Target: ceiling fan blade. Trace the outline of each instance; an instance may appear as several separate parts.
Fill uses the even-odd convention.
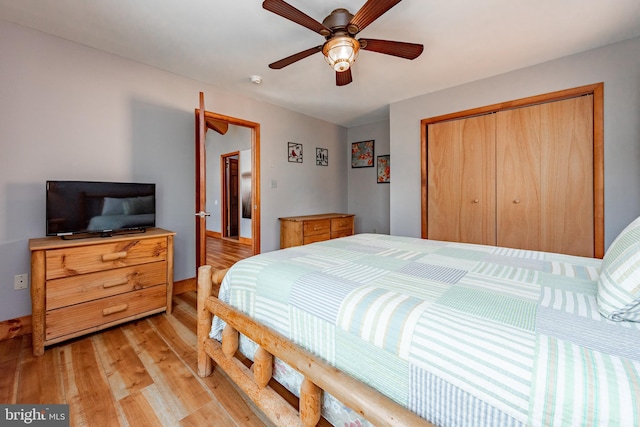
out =
[[[423,51],[424,47],[422,44],[409,43],[403,42],[385,40],[371,39],[359,39],[362,49],[375,52],[399,57],[412,60],[420,56]]]
[[[268,65],[272,69],[281,69],[296,62],[323,50],[321,45],[297,53]]]
[[[354,16],[351,20],[349,25],[354,25],[358,28],[358,32],[362,30],[394,6],[402,0],[368,0]]]
[[[345,71],[341,72],[336,72],[336,85],[339,86],[343,86],[348,84],[352,82],[352,77],[351,68],[350,68]]]
[[[319,22],[282,0],[266,0],[262,4],[263,8],[305,27],[324,36],[330,35],[331,30]]]

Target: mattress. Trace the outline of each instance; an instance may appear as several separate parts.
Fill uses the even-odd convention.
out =
[[[254,318],[438,426],[492,426],[640,425],[640,324],[633,322],[613,322],[599,315],[596,296],[601,260],[549,253],[373,234],[361,234],[262,254],[236,263],[229,271],[220,287],[219,298]],[[327,397],[325,418],[336,425],[352,422],[352,414]],[[210,335],[219,340],[224,323],[215,317]],[[279,376],[291,370],[277,363],[275,371]],[[280,379],[294,387],[295,380]],[[250,344],[244,346],[251,358]]]

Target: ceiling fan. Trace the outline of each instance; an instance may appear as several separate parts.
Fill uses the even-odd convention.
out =
[[[294,7],[282,0],[264,0],[263,8],[316,32],[325,37],[325,43],[300,52],[275,62],[268,66],[273,69],[281,69],[318,52],[322,52],[330,66],[336,71],[336,86],[343,86],[352,82],[351,66],[357,57],[360,49],[391,55],[412,60],[418,57],[423,51],[423,44],[417,44],[386,40],[355,38],[358,33],[402,0],[368,0],[354,16],[347,9],[341,8],[335,10],[320,23]]]

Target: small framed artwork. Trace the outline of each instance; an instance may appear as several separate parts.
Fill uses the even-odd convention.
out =
[[[320,148],[316,148],[316,165],[323,166],[328,166],[328,149]]]
[[[303,163],[303,148],[302,144],[298,143],[288,142],[288,162]]]
[[[390,155],[377,156],[377,183],[390,183]]]
[[[351,165],[352,168],[373,167],[374,165],[374,139],[369,141],[365,141],[352,143],[352,147],[351,154],[352,154]]]

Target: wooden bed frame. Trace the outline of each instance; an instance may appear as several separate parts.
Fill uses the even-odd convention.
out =
[[[212,295],[213,284],[217,290],[228,269],[214,270],[208,265],[199,267],[197,283],[198,339],[198,374],[202,377],[211,375],[214,361],[264,413],[277,426],[315,426],[321,418],[322,392],[326,391],[376,426],[429,426],[433,425],[370,387],[333,367],[276,332],[264,326]],[[305,376],[300,391],[299,411],[293,407],[268,384],[272,377],[273,357],[277,357]],[[257,343],[259,347],[254,356],[253,366],[249,369],[238,357],[239,332]],[[208,337],[214,314],[228,323],[223,332],[222,343]]]

